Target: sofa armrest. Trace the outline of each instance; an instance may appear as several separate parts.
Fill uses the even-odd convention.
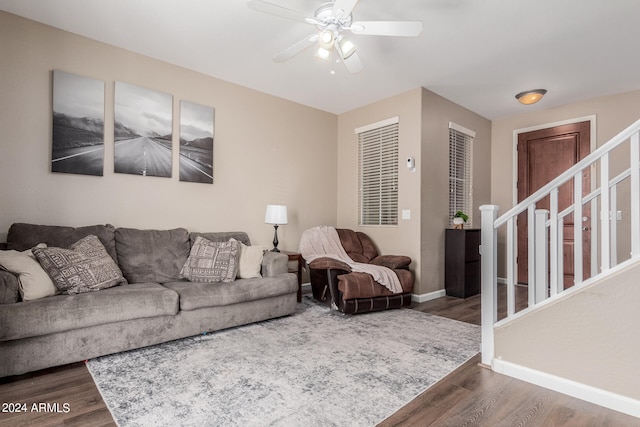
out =
[[[323,258],[318,258],[309,264],[310,268],[320,270],[326,270],[330,269],[343,270],[346,272],[351,272],[351,269],[349,265],[342,261],[327,257],[321,257]]]
[[[288,256],[285,254],[274,252],[268,251],[264,253],[262,262],[261,273],[263,277],[274,277],[278,275],[288,273]]]
[[[17,276],[7,271],[0,269],[0,304],[10,304],[15,303],[20,301],[19,284]]]
[[[408,268],[411,262],[411,258],[407,256],[389,255],[382,255],[374,258],[369,262],[372,264],[383,266],[393,269],[399,269]]]

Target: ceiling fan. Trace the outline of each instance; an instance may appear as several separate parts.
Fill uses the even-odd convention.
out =
[[[352,12],[359,0],[335,0],[321,5],[315,12],[313,17],[308,17],[305,13],[286,8],[263,0],[248,0],[247,4],[249,8],[258,11],[316,26],[318,31],[297,42],[273,57],[273,61],[280,63],[287,61],[311,46],[317,45],[316,56],[327,61],[331,59],[332,53],[336,52],[350,73],[357,73],[363,69],[363,65],[356,51],[356,45],[344,35],[342,31],[349,31],[353,34],[388,36],[416,37],[422,33],[423,26],[421,21],[354,21]]]

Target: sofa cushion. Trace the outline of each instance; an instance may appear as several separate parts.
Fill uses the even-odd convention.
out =
[[[168,230],[143,230],[127,228],[118,228],[115,232],[115,239],[119,266],[129,283],[135,283],[154,282],[161,283],[179,280],[179,274],[189,256],[190,251],[189,232],[183,228]]]
[[[357,235],[356,232],[350,229],[341,229],[337,228],[336,231],[339,237],[341,243],[345,251],[351,256],[352,253],[359,254],[363,254],[363,249],[360,240]]]
[[[164,286],[180,294],[180,309],[188,311],[206,307],[222,306],[289,294],[297,292],[298,286],[296,274],[288,273],[272,278],[239,279],[233,282],[225,283],[211,283],[177,282],[165,283]]]
[[[231,282],[236,278],[240,253],[240,242],[233,239],[225,242],[212,242],[202,237],[198,236],[191,248],[190,254],[180,273],[180,278],[186,278],[193,282]]]
[[[352,260],[356,262],[368,263],[378,255],[377,250],[373,242],[366,234],[349,229],[336,229],[342,245],[345,251]]]
[[[0,313],[0,341],[5,341],[49,334],[115,322],[160,316],[177,314],[179,305],[177,293],[155,283],[141,283],[132,285],[114,287],[98,292],[93,292],[71,295],[58,295],[33,301],[29,301],[1,306]]]
[[[30,249],[22,252],[13,250],[5,251],[0,251],[0,267],[16,275],[19,283],[19,290],[21,298],[25,301],[37,299],[55,295],[58,291],[51,279],[35,258],[35,257]],[[42,243],[41,247],[46,247]]]
[[[366,234],[362,232],[356,232],[356,234],[361,243],[363,256],[369,260],[371,260],[378,256],[378,251],[374,243],[370,237]]]
[[[243,232],[190,232],[190,241],[192,246],[194,244],[197,237],[202,237],[212,242],[225,242],[231,239],[234,239],[247,245],[251,245],[251,243],[247,233]]]
[[[8,249],[22,251],[30,249],[40,243],[44,243],[49,246],[66,248],[75,242],[89,235],[94,235],[98,237],[109,255],[117,262],[114,234],[115,229],[111,224],[89,226],[73,228],[73,227],[39,225],[23,223],[15,223],[10,226],[7,237],[7,243]]]
[[[89,235],[72,244],[68,249],[52,247],[36,247],[31,250],[42,267],[51,278],[58,289],[69,294],[73,294],[100,290],[127,283],[115,262],[108,254],[99,239],[93,235]]]

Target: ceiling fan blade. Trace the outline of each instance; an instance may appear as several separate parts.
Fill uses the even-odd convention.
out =
[[[363,70],[364,67],[358,55],[355,52],[347,58],[341,58],[345,66],[350,73],[353,74],[357,73]]]
[[[358,21],[352,23],[349,29],[353,34],[373,35],[414,37],[421,34],[423,30],[423,25],[421,21]]]
[[[271,3],[261,0],[247,0],[247,6],[251,9],[261,12],[281,17],[297,21],[306,22],[308,18],[306,14]]]
[[[297,42],[288,48],[284,50],[272,58],[274,62],[278,63],[282,63],[287,61],[311,46],[316,43],[319,37],[318,34],[312,34]]]
[[[352,11],[358,2],[358,0],[336,0],[333,7],[332,12],[333,16],[338,18],[342,18],[350,15]]]

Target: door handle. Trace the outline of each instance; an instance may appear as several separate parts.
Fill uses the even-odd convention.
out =
[[[582,231],[589,231],[589,227],[582,227]]]

